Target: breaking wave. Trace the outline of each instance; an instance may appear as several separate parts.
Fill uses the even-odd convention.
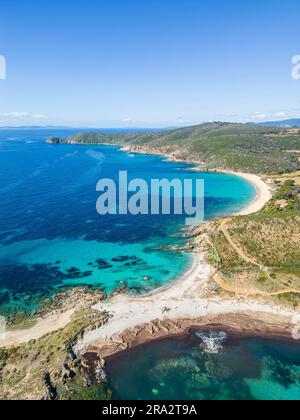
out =
[[[195,334],[197,338],[201,339],[202,342],[200,346],[203,350],[204,352],[209,353],[215,353],[213,354],[219,353],[219,351],[223,349],[223,344],[227,341],[228,337],[228,335],[224,332],[212,332],[206,333],[202,332],[198,332]]]

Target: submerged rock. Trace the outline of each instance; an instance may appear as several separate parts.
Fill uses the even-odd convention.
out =
[[[95,266],[99,269],[97,270],[102,270],[106,269],[113,268],[113,265],[112,265],[105,260],[103,259],[97,259],[95,262]]]
[[[287,388],[292,385],[293,385],[297,382],[297,378],[290,365],[284,364],[278,360],[269,358],[267,360],[267,366],[271,373],[270,374],[271,379],[277,382],[283,386]]]
[[[215,379],[220,379],[224,380],[228,379],[232,376],[233,372],[226,366],[221,364],[217,365],[214,360],[210,360],[205,363],[205,367],[207,374],[211,377]]]
[[[131,257],[129,256],[118,256],[120,257],[116,257],[111,260],[114,262],[124,262],[130,260]]]

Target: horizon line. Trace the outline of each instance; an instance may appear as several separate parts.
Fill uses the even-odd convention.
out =
[[[258,122],[251,121],[245,122],[239,122],[216,120],[205,121],[188,125],[157,126],[155,127],[140,126],[132,127],[118,127],[110,126],[112,127],[104,126],[100,127],[90,126],[83,126],[61,125],[4,125],[0,125],[0,129],[74,129],[78,130],[82,129],[97,130],[109,130],[113,129],[118,130],[160,130],[177,129],[190,127],[202,125],[207,124],[219,123],[236,124],[247,124],[260,125],[274,123],[274,125],[281,123],[286,123],[290,121],[296,120],[300,120],[300,118],[287,118],[289,119],[275,120],[270,120]]]

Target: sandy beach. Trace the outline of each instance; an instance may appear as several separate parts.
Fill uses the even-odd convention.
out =
[[[100,311],[107,310],[114,316],[107,324],[99,329],[87,334],[82,341],[78,343],[77,350],[81,352],[91,348],[98,348],[101,354],[107,356],[125,349],[130,345],[130,338],[134,337],[133,343],[137,342],[136,338],[143,330],[143,338],[142,342],[164,336],[183,332],[186,328],[198,325],[206,325],[208,321],[214,324],[220,316],[231,318],[234,314],[236,323],[239,317],[244,317],[246,313],[252,320],[249,324],[249,328],[254,325],[253,322],[262,321],[267,329],[271,318],[274,325],[283,325],[283,330],[292,332],[292,326],[296,325],[300,318],[295,312],[275,305],[269,305],[248,300],[213,298],[205,298],[205,291],[209,277],[212,273],[210,266],[206,264],[203,256],[195,254],[193,264],[189,271],[178,281],[170,285],[168,289],[158,291],[150,296],[138,297],[131,297],[119,295],[104,304],[97,305],[93,308]],[[139,345],[142,340],[138,340]]]
[[[238,215],[247,215],[255,213],[261,210],[267,203],[272,197],[271,185],[269,185],[260,177],[258,175],[239,172],[227,171],[223,171],[221,172],[232,174],[244,178],[254,186],[256,191],[256,194],[254,198]]]
[[[92,308],[101,311],[108,311],[112,316],[111,320],[104,326],[87,334],[77,347],[77,351],[84,351],[91,346],[101,348],[110,348],[108,355],[121,350],[128,345],[124,339],[124,333],[130,334],[134,329],[143,326],[148,326],[149,336],[143,339],[146,340],[153,336],[153,323],[162,322],[160,327],[161,333],[172,334],[172,329],[164,327],[163,323],[177,323],[176,331],[181,319],[182,325],[191,325],[198,324],[209,316],[216,317],[223,315],[251,313],[255,319],[263,319],[267,316],[272,316],[278,318],[278,322],[283,320],[284,325],[294,325],[298,318],[295,312],[251,301],[225,300],[218,298],[205,298],[205,292],[213,269],[205,261],[204,255],[194,254],[190,268],[186,273],[169,285],[144,296],[136,297],[131,297],[127,295],[118,295],[107,301],[96,305]],[[38,320],[35,326],[26,330],[8,331],[0,341],[2,347],[16,345],[41,337],[56,330],[61,329],[70,322],[73,312],[69,311],[64,313],[52,314],[42,320]],[[268,201],[271,197],[270,187],[259,177],[255,175],[229,172],[243,177],[256,186],[257,193],[255,198],[240,214],[248,214],[259,211]]]

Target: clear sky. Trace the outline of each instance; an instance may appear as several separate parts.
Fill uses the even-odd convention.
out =
[[[300,82],[291,78],[292,57],[300,53],[300,0],[75,0],[1,0],[0,17],[0,54],[5,57],[7,64],[7,80],[0,80],[0,125],[41,125],[50,124],[97,127],[154,127],[184,125],[213,120],[252,121],[300,117]]]

